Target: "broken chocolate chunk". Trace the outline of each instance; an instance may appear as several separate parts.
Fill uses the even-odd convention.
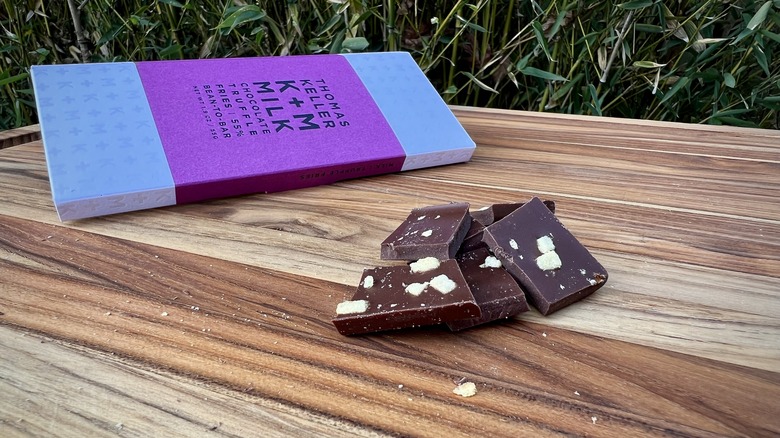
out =
[[[478,306],[456,260],[443,260],[437,265],[423,262],[423,267],[415,272],[408,266],[381,267],[364,270],[360,283],[353,297],[341,307],[344,311],[336,316],[332,322],[341,334],[350,335],[428,325],[473,318],[478,318],[481,314]]]
[[[465,203],[453,203],[414,209],[402,224],[381,243],[381,258],[396,260],[415,260],[425,257],[435,257],[441,260],[454,258],[471,224],[471,217],[468,212],[469,204]]]
[[[470,213],[473,219],[470,228],[466,234],[460,249],[458,253],[464,253],[478,248],[487,246],[482,240],[482,234],[485,227],[505,217],[525,204],[521,202],[519,203],[501,203],[493,204]],[[555,212],[555,202],[551,200],[542,201],[548,209],[554,214]]]
[[[589,295],[602,286],[608,278],[607,272],[590,253],[559,221],[546,205],[536,197],[532,200],[500,220],[485,228],[483,235],[483,240],[528,293],[528,299],[543,315],[547,315]]]
[[[480,248],[487,248],[487,245],[482,240],[482,234],[485,226],[476,220],[473,220],[470,227],[465,236],[459,250],[459,254],[471,251]]]
[[[485,226],[490,225],[495,222],[502,219],[524,205],[524,201],[517,203],[498,203],[487,206],[471,212],[472,218]],[[555,202],[551,200],[544,200],[543,202],[548,209],[554,214],[555,212]]]
[[[491,224],[504,217],[523,205],[525,203],[498,203],[483,207],[477,210],[471,211],[472,218],[477,221],[486,226]]]
[[[502,262],[495,258],[485,247],[472,251],[459,254],[456,259],[476,301],[481,310],[481,316],[446,323],[450,330],[457,331],[494,321],[508,318],[529,310],[524,291],[507,271],[502,266]]]

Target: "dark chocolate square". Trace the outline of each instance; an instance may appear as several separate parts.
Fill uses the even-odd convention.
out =
[[[505,267],[520,283],[528,293],[528,299],[543,315],[547,315],[589,295],[602,286],[608,278],[607,272],[590,253],[561,223],[543,202],[537,198],[533,199],[504,218],[487,227],[483,233],[483,240],[503,263]],[[541,238],[544,242],[548,237],[554,245],[554,250],[544,253],[537,241]],[[560,266],[556,267],[555,258],[560,262]]]
[[[479,317],[481,313],[477,304],[456,260],[439,261],[439,266],[424,272],[413,272],[411,266],[380,267],[364,270],[360,283],[350,302],[361,302],[366,308],[362,312],[338,315],[332,321],[340,333],[349,335],[396,329],[438,324],[446,322]],[[443,292],[434,279],[443,275],[453,283],[442,282],[455,287],[451,291]],[[416,296],[411,292],[420,292]]]
[[[511,275],[502,267],[501,262],[490,253],[486,247],[459,254],[456,259],[476,301],[481,311],[481,316],[446,323],[452,331],[461,330],[497,320],[509,318],[518,314],[529,310],[524,291]]]
[[[444,260],[454,258],[471,224],[471,218],[468,212],[469,203],[452,203],[414,209],[402,224],[381,243],[381,258],[396,260],[415,260],[429,256]]]

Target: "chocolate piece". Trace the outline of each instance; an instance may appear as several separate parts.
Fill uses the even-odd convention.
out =
[[[443,260],[453,258],[457,252],[463,239],[471,224],[471,218],[468,213],[469,203],[453,203],[414,209],[402,224],[381,243],[381,259],[412,260],[430,256]]]
[[[487,247],[482,240],[482,233],[485,227],[505,217],[525,204],[524,203],[500,203],[485,207],[470,213],[473,220],[470,228],[466,235],[458,253],[464,253],[482,247]],[[555,202],[551,200],[542,201],[548,209],[555,214]]]
[[[487,245],[482,240],[482,234],[485,226],[476,220],[473,220],[469,229],[466,234],[458,252],[459,254],[468,252],[480,248],[487,248]]]
[[[508,318],[529,310],[524,291],[510,274],[502,267],[501,262],[490,253],[487,248],[482,248],[461,254],[456,259],[476,301],[481,310],[481,316],[447,323],[450,330],[456,331],[493,321]]]
[[[334,317],[333,322],[340,333],[349,335],[427,325],[478,317],[480,316],[480,310],[462,273],[456,260],[446,260],[439,263],[432,263],[431,257],[415,265],[418,272],[414,272],[410,266],[381,267],[364,270],[360,284],[351,300],[340,306],[345,312]]]
[[[497,203],[471,212],[472,218],[485,226],[490,225],[495,222],[502,219],[517,209],[524,205],[523,201],[518,203]],[[551,200],[542,201],[548,209],[554,214],[555,212],[555,202]]]
[[[606,282],[608,275],[606,271],[587,250],[558,220],[545,204],[537,198],[533,199],[504,218],[487,227],[483,233],[483,240],[503,263],[505,267],[520,283],[528,293],[528,299],[543,315],[547,315],[591,294]]]
[[[504,217],[523,205],[525,204],[521,202],[522,203],[498,203],[483,207],[477,210],[471,211],[472,218],[485,226],[490,225],[496,221]]]

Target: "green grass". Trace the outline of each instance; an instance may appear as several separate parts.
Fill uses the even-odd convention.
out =
[[[124,0],[74,0],[83,38],[78,39],[67,1],[4,0],[0,12],[0,130],[37,122],[28,68],[35,64],[330,53],[399,50],[409,51],[449,104],[770,128],[778,129],[780,100],[780,61],[774,54],[780,46],[780,0],[739,1],[631,0],[621,2],[574,0],[539,1],[503,0],[439,1],[411,0],[359,1],[278,1],[160,0],[151,2]]]

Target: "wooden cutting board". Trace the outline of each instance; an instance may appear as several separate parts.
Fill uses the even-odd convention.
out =
[[[0,436],[197,436],[212,433],[240,436],[349,436],[404,435],[427,436],[542,436],[566,434],[604,436],[775,436],[780,434],[780,172],[780,133],[774,131],[463,108],[454,111],[479,146],[470,163],[342,182],[334,185],[274,194],[246,196],[60,224],[52,207],[42,145],[37,139],[0,151],[0,390]],[[439,326],[357,337],[340,336],[330,323],[337,303],[350,297],[364,268],[387,264],[379,259],[379,244],[415,207],[464,200],[476,208],[495,202],[522,201],[534,195],[557,201],[558,218],[586,245],[611,274],[607,285],[590,297],[546,318],[533,311],[512,320],[454,334]],[[463,379],[476,383],[478,394],[466,399],[451,392]]]

